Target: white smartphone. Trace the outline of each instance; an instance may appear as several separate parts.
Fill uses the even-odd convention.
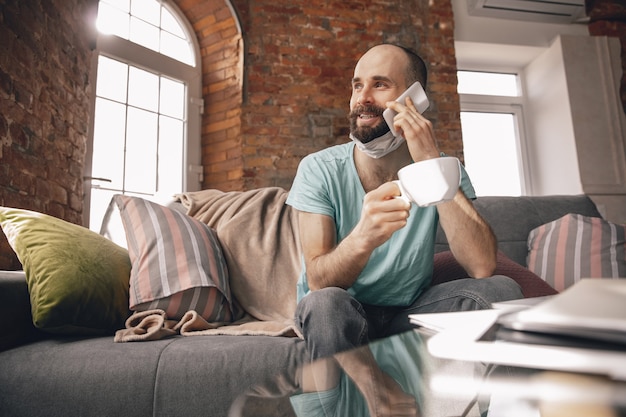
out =
[[[406,97],[410,97],[420,114],[424,112],[429,106],[429,102],[425,92],[420,82],[415,82],[400,96],[396,100],[404,105]],[[390,128],[391,131],[394,136],[399,136],[393,126],[393,120],[397,113],[397,112],[389,108],[387,108],[383,113],[383,117]]]

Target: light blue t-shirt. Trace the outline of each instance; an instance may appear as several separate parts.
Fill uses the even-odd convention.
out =
[[[383,306],[409,306],[429,284],[432,276],[435,237],[438,223],[438,214],[435,206],[422,208],[412,204],[407,225],[393,234],[389,240],[374,250],[368,262],[354,284],[348,290],[360,303]],[[361,184],[354,162],[354,142],[337,145],[307,156],[301,161],[287,200],[288,204],[301,211],[331,216],[337,227],[337,242],[342,241],[353,229],[359,221],[365,192]],[[309,292],[304,261],[302,261],[302,268],[297,287],[298,301]],[[463,168],[461,188],[468,198],[475,199],[475,192]]]

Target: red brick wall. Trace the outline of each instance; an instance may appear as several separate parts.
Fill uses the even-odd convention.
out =
[[[436,2],[408,0],[373,0],[368,2],[337,0],[276,0],[269,3],[234,0],[235,7],[240,16],[245,36],[245,85],[241,134],[244,183],[244,188],[274,185],[289,188],[299,162],[303,156],[325,147],[346,141],[348,130],[347,116],[351,77],[356,60],[368,48],[381,42],[398,42],[417,49],[430,64],[432,79],[429,90],[434,104],[429,116],[435,120],[438,136],[446,150],[452,153],[461,148],[458,101],[455,88],[456,82],[451,3],[447,1]],[[451,89],[454,97],[447,97]]]
[[[624,111],[626,112],[626,3],[622,1],[620,2],[612,0],[586,0],[587,13],[590,18],[589,29],[590,36],[606,36],[619,38],[621,42],[622,52],[622,65],[623,71],[621,81],[620,93]]]
[[[235,189],[243,189],[243,170],[241,129],[243,73],[243,43],[236,16],[223,0],[174,0],[194,28],[200,48],[203,76],[203,95],[205,106],[202,124],[202,161],[204,168],[204,188]]]
[[[88,24],[98,0],[50,0],[40,1],[0,0],[0,205],[25,208],[47,213],[75,223],[81,223],[83,206],[83,169],[90,116],[89,109],[92,84],[89,78],[94,36]],[[15,266],[16,260],[5,239],[0,232],[0,267]]]

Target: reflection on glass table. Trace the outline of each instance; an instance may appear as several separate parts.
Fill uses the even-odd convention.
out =
[[[428,353],[425,341],[429,336],[418,331],[411,331],[373,342],[366,346],[292,369],[288,374],[279,375],[262,385],[252,387],[232,405],[229,417],[255,417],[274,416],[304,417],[409,416],[448,417],[619,417],[626,416],[626,383],[595,375],[541,371],[465,361],[438,359]]]
[[[292,396],[290,400],[297,416],[347,416],[351,415],[362,416],[412,416],[421,415],[420,409],[423,375],[421,361],[423,345],[419,342],[415,331],[389,338],[384,342],[377,342],[351,351],[340,353],[331,358],[316,362],[302,368],[301,381],[302,393]]]
[[[254,387],[245,395],[241,396],[231,409],[230,417],[261,416],[411,416],[433,415],[428,412],[428,397],[425,383],[430,361],[422,335],[414,330],[373,342],[366,346],[302,366],[287,375],[279,375],[269,383]],[[473,374],[474,364],[466,364],[469,372]]]

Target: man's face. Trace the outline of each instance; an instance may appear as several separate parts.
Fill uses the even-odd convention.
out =
[[[351,134],[362,142],[366,143],[388,132],[389,128],[381,115],[386,108],[385,103],[396,99],[406,88],[404,75],[408,59],[401,49],[391,45],[379,45],[366,52],[356,65],[352,85],[352,93],[350,101],[350,112],[349,117]]]

